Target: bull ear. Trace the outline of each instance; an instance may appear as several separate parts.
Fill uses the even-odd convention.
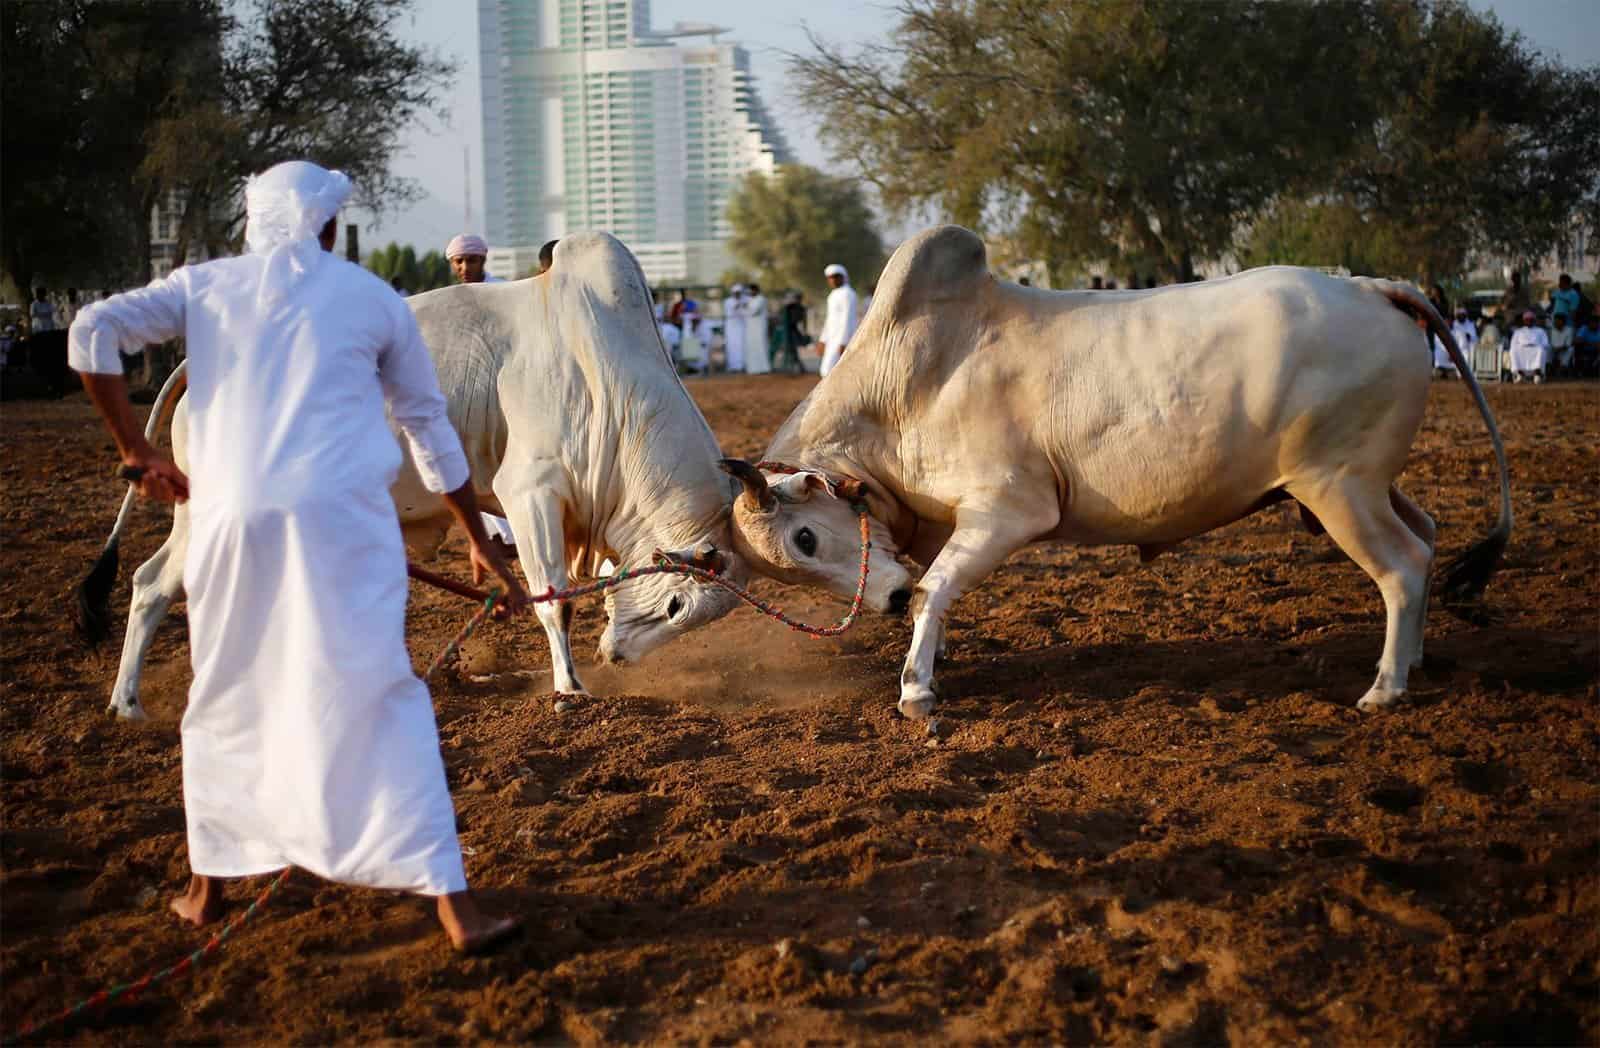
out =
[[[867,491],[865,483],[855,478],[844,477],[836,474],[810,471],[803,474],[806,487],[812,491],[824,491],[836,498],[851,501],[864,497]]]
[[[744,487],[740,498],[749,512],[770,513],[776,509],[777,501],[769,487],[764,474],[753,465],[743,459],[722,459],[717,463],[720,469],[739,480]]]

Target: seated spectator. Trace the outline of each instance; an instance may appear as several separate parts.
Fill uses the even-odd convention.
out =
[[[1509,368],[1514,382],[1532,381],[1535,385],[1543,382],[1549,357],[1550,343],[1547,333],[1536,324],[1536,316],[1531,309],[1522,313],[1522,325],[1513,332],[1509,344]]]
[[[1576,374],[1583,376],[1593,376],[1600,372],[1600,319],[1592,313],[1574,334],[1574,366]]]
[[[1551,375],[1571,375],[1573,360],[1574,330],[1568,325],[1568,313],[1556,313],[1554,317],[1549,335],[1550,353],[1553,365]]]
[[[1485,314],[1479,332],[1479,352],[1486,358],[1494,359],[1503,379],[1508,377],[1506,365],[1502,355],[1503,351],[1500,327],[1493,314]]]
[[[1458,307],[1455,312],[1455,318],[1451,328],[1452,334],[1465,359],[1470,366],[1478,339],[1477,329],[1472,322],[1465,307]],[[1439,377],[1448,377],[1454,373],[1453,363],[1446,352],[1441,362],[1440,351],[1443,347],[1438,345],[1436,337],[1434,360],[1436,371],[1443,368],[1443,374]]]
[[[664,344],[667,348],[670,357],[676,366],[680,359],[681,331],[677,325],[663,319],[658,321],[658,328]]]

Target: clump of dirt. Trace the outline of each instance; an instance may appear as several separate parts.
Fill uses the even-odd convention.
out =
[[[906,624],[871,616],[839,641],[810,641],[743,610],[630,668],[580,667],[596,696],[556,713],[542,631],[531,619],[487,628],[433,688],[470,876],[493,904],[524,916],[528,934],[491,957],[453,957],[421,900],[294,878],[229,946],[182,984],[86,1018],[61,1036],[77,1042],[662,1041],[1589,1043],[1600,1041],[1600,915],[1596,588],[1600,541],[1600,396],[1591,384],[1490,390],[1511,454],[1519,524],[1483,627],[1435,611],[1412,707],[1375,717],[1354,710],[1383,642],[1382,606],[1368,578],[1290,516],[1268,511],[1141,566],[1131,549],[1024,549],[952,610],[935,733],[894,713]],[[104,717],[117,652],[85,653],[66,628],[70,589],[98,551],[121,491],[107,480],[112,450],[83,399],[6,406],[0,558],[1,979],[4,1029],[178,958],[201,941],[163,908],[186,875],[178,729],[189,675],[181,606],[153,644],[143,693],[152,722],[125,726]],[[1481,538],[1496,504],[1491,458],[1475,410],[1458,384],[1439,384],[1402,486],[1439,520],[1444,554]],[[752,377],[691,384],[727,453],[753,457],[814,380]],[[472,611],[451,596],[414,589],[409,636],[420,668]],[[165,537],[166,514],[145,506],[123,544],[127,573]],[[836,621],[844,605],[762,582],[763,590],[813,621]],[[603,622],[597,601],[580,612],[574,651],[593,651]],[[265,883],[260,878],[229,888],[234,913]]]

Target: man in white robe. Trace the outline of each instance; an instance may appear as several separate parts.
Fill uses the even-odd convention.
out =
[[[1546,332],[1537,325],[1536,316],[1531,310],[1523,314],[1523,324],[1512,333],[1508,347],[1509,369],[1515,382],[1530,380],[1536,384],[1543,382],[1545,369],[1549,361],[1550,345]]]
[[[732,373],[743,372],[745,368],[746,338],[745,290],[742,284],[734,284],[729,299],[724,303],[724,319],[723,323],[725,362],[725,371]]]
[[[839,361],[856,329],[857,323],[857,294],[850,285],[847,271],[842,265],[835,263],[827,266],[824,272],[831,289],[826,306],[826,318],[819,340],[825,348],[819,370],[824,378]]]
[[[384,411],[403,429],[426,485],[444,496],[470,537],[475,576],[499,575],[510,612],[525,607],[527,595],[484,534],[464,455],[412,313],[380,278],[331,254],[337,213],[352,189],[344,174],[292,161],[257,176],[246,186],[248,254],[178,269],[166,279],[84,308],[70,332],[69,357],[147,497],[189,500],[192,534],[184,567],[194,676],[182,725],[183,773],[191,884],[171,908],[196,925],[221,918],[221,878],[261,875],[293,864],[330,880],[437,896],[440,921],[458,950],[486,949],[517,925],[481,912],[467,886],[430,698],[405,649],[406,558],[390,490],[402,460]],[[129,404],[119,354],[182,335],[188,347],[190,479],[145,441]]]
[[[745,304],[743,322],[745,326],[745,369],[747,374],[766,374],[771,372],[768,323],[768,303],[758,284],[750,284],[749,297]]]
[[[1464,308],[1457,308],[1451,328],[1452,335],[1466,360],[1472,361],[1478,336],[1477,331]],[[1437,334],[1430,334],[1430,339],[1433,350],[1433,363],[1436,378],[1449,378],[1456,374],[1454,364],[1444,344]]]

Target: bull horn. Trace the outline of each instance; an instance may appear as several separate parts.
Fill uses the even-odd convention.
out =
[[[759,469],[743,459],[722,459],[717,463],[720,469],[739,480],[743,486],[741,498],[745,500],[747,511],[769,513],[776,509],[777,499],[770,490],[765,477]]]

